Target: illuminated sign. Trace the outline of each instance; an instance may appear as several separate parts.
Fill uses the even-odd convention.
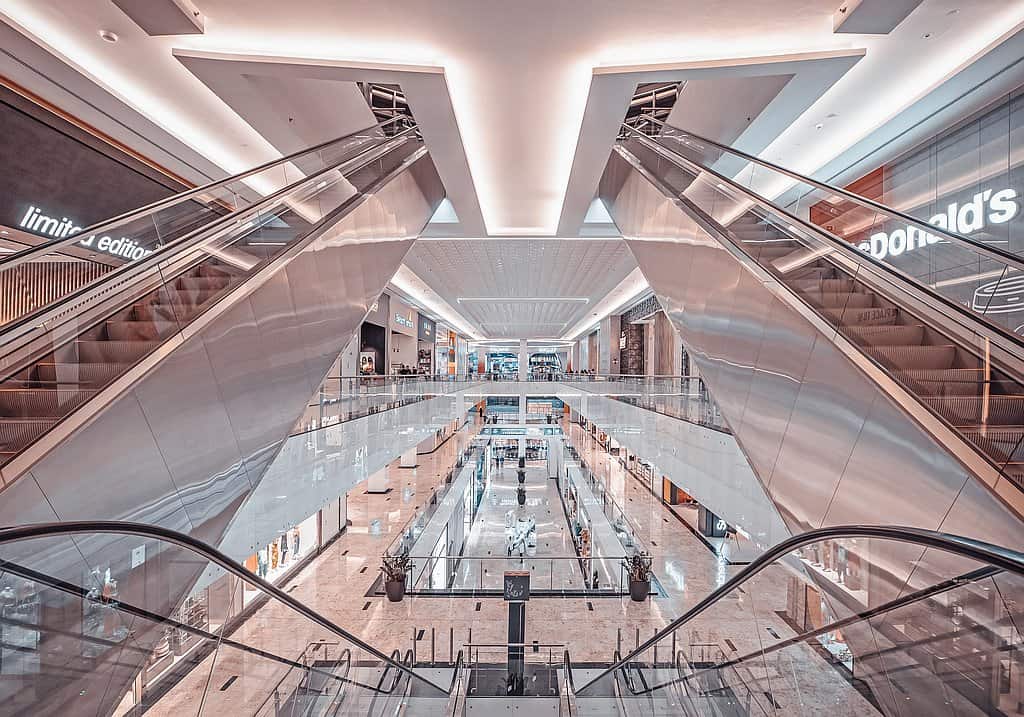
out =
[[[971,201],[961,205],[955,202],[948,205],[945,212],[932,216],[928,223],[953,232],[968,235],[983,229],[989,224],[1006,224],[1018,214],[1017,192],[1013,189],[1005,189],[995,192],[989,189],[974,195]],[[888,256],[897,256],[940,241],[938,237],[917,226],[908,225],[904,228],[896,229],[891,232],[880,232],[870,235],[869,240],[858,244],[859,249],[879,259],[884,259]]]
[[[68,237],[82,230],[73,220],[63,216],[60,220],[44,214],[40,209],[31,204],[19,224],[20,228],[57,239]],[[132,261],[140,259],[154,252],[142,247],[126,236],[115,239],[108,235],[98,237],[94,234],[79,241],[80,245],[103,253]]]
[[[395,323],[399,325],[410,329],[414,329],[415,325],[412,320],[399,313],[394,313],[394,319]]]

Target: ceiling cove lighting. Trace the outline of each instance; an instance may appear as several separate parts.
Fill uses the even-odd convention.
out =
[[[105,52],[98,52],[96,48],[82,42],[75,36],[67,32],[59,21],[52,19],[43,3],[32,0],[5,0],[0,14],[17,29],[56,57],[66,62],[120,100],[135,108],[143,116],[201,154],[230,174],[240,173],[258,164],[282,156],[279,152],[257,132],[251,131],[249,143],[260,148],[258,155],[240,156],[231,149],[229,143],[211,136],[206,129],[188,119],[181,106],[173,103],[135,82],[132,78],[117,71]]]
[[[461,333],[476,341],[483,340],[482,334],[449,306],[446,302],[433,292],[425,282],[403,264],[392,278],[391,283],[415,303],[424,307],[427,311],[453,327]]]
[[[634,301],[645,292],[651,289],[641,270],[637,267],[625,277],[622,281],[594,306],[591,315],[585,317],[576,324],[560,338],[567,341],[573,341],[583,334],[594,328],[605,318],[618,309]]]

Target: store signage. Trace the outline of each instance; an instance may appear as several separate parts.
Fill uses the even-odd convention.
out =
[[[505,601],[518,602],[524,602],[529,600],[530,594],[530,571],[506,571],[504,574],[504,585],[503,596]]]
[[[996,192],[989,189],[975,194],[972,200],[962,205],[956,202],[949,204],[944,213],[934,215],[929,221],[931,225],[966,235],[982,230],[989,224],[999,225],[1009,222],[1019,213],[1016,190],[1007,188]],[[884,259],[888,256],[897,256],[939,242],[939,237],[928,233],[920,227],[908,225],[890,232],[879,232],[871,235],[868,241],[858,244],[859,249],[879,259]]]
[[[394,313],[394,319],[395,323],[406,328],[412,329],[416,328],[414,322],[409,318],[399,313]]]
[[[34,205],[30,205],[19,223],[20,228],[57,239],[68,237],[82,230],[73,220],[63,217],[59,220],[45,214]],[[77,242],[82,246],[113,256],[134,261],[154,253],[140,246],[132,240],[126,237],[115,239],[108,235],[98,237],[94,234]]]

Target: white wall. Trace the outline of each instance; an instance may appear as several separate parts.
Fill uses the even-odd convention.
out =
[[[414,368],[417,363],[417,338],[402,334],[391,332],[391,338],[387,373],[392,373],[394,368],[401,364]]]

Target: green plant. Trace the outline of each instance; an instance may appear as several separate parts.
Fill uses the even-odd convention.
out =
[[[406,576],[414,567],[413,562],[407,554],[404,553],[395,555],[384,555],[382,561],[381,570],[386,581],[404,581]]]
[[[637,552],[623,560],[622,564],[626,570],[629,580],[633,582],[650,581],[652,572],[652,558],[646,551],[638,551]]]

